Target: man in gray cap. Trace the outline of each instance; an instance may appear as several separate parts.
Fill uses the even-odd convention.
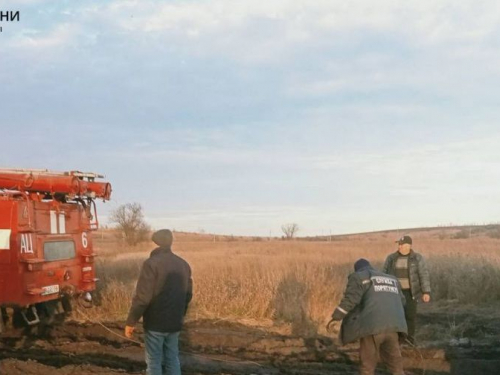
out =
[[[132,337],[135,325],[142,316],[145,335],[145,343],[147,370],[148,375],[181,375],[179,358],[178,341],[184,318],[188,305],[192,298],[192,287],[191,270],[189,264],[177,255],[173,254],[171,249],[173,238],[171,230],[164,229],[155,232],[152,237],[152,241],[159,246],[151,252],[151,256],[143,264],[125,327],[125,334],[128,338]]]
[[[398,250],[387,257],[383,268],[383,272],[393,275],[400,281],[406,300],[405,311],[405,315],[408,327],[408,340],[413,346],[415,343],[416,319],[417,309],[417,303],[419,299],[428,304],[430,300],[431,287],[429,273],[423,256],[412,249],[412,237],[406,235],[395,241],[398,245]]]
[[[367,259],[359,259],[354,265],[355,272],[349,275],[345,292],[341,301],[332,314],[332,319],[326,328],[330,331],[330,326],[338,321],[342,320],[342,324],[339,337],[344,344],[360,340],[360,348],[359,352],[361,364],[360,369],[360,375],[374,375],[379,356],[385,362],[392,375],[404,375],[402,358],[399,346],[399,333],[405,334],[407,330],[404,313],[404,299],[399,282],[396,278],[373,269]]]

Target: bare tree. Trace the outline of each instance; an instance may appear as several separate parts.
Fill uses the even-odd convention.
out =
[[[299,228],[298,224],[294,223],[290,223],[288,224],[283,224],[281,228],[286,237],[286,239],[291,239],[295,236],[299,229]]]
[[[116,227],[128,245],[135,245],[148,239],[148,235],[151,230],[149,225],[145,222],[142,207],[139,203],[126,203],[128,204],[120,205],[118,208],[111,212],[110,219],[110,223],[116,223]]]

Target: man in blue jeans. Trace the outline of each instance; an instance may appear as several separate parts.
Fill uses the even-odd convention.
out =
[[[126,337],[131,338],[133,334],[135,325],[142,316],[145,333],[147,375],[181,375],[178,345],[179,335],[188,306],[192,298],[192,287],[191,270],[189,264],[171,251],[173,236],[171,230],[163,229],[154,233],[151,240],[160,247],[152,251],[150,258],[143,263],[125,328]]]

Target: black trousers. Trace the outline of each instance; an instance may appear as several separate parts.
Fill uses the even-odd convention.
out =
[[[417,301],[413,299],[412,295],[410,290],[402,290],[406,300],[406,304],[404,308],[406,321],[408,328],[408,338],[413,344],[415,341],[416,322],[417,308]]]

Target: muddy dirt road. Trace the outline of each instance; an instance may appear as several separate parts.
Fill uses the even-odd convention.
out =
[[[357,346],[338,348],[330,338],[321,336],[310,338],[282,335],[234,323],[207,320],[188,323],[181,339],[183,373],[190,375],[215,374],[235,375],[252,374],[258,375],[269,374],[314,375],[357,374]],[[63,326],[54,329],[48,338],[27,338],[15,332],[6,335],[2,338],[0,350],[0,375],[67,375],[74,374],[89,375],[142,374],[145,370],[143,348],[137,343],[130,342],[110,332],[121,334],[123,325],[118,323],[106,323],[108,330],[96,323],[85,323],[69,322]],[[469,343],[465,346],[447,347],[429,345],[418,350],[404,348],[405,366],[408,374],[442,375],[446,374],[465,375],[500,374],[500,340],[487,342]],[[139,330],[137,341],[143,341]],[[377,374],[386,374],[382,369]]]

